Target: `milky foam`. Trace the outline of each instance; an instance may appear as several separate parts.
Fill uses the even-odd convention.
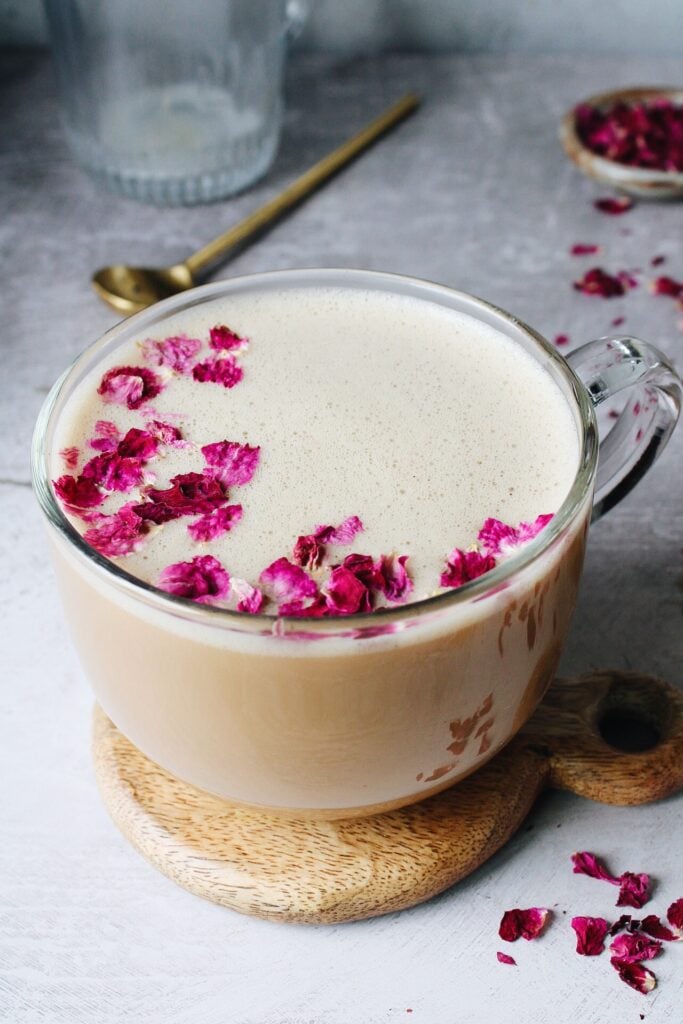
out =
[[[335,549],[340,559],[348,552],[409,554],[408,566],[415,583],[413,600],[435,593],[446,554],[455,546],[468,548],[488,515],[514,524],[560,508],[578,469],[579,442],[572,409],[549,374],[515,342],[474,318],[423,299],[344,288],[301,288],[228,296],[179,313],[154,328],[153,338],[183,333],[208,340],[209,327],[224,323],[251,340],[247,351],[238,355],[245,377],[232,389],[173,375],[159,397],[135,410],[103,402],[96,392],[103,372],[113,365],[143,365],[140,346],[149,333],[127,343],[78,386],[58,424],[52,476],[66,472],[56,452],[74,444],[82,450],[80,466],[96,453],[86,447],[97,419],[113,420],[123,432],[133,426],[143,427],[151,405],[157,418],[174,421],[197,447],[185,450],[164,449],[164,456],[149,463],[160,488],[175,474],[204,469],[200,446],[223,439],[262,446],[259,468],[249,485],[231,488],[230,501],[244,505],[243,520],[232,532],[210,543],[197,544],[188,536],[186,516],[154,530],[140,551],[115,560],[133,574],[155,583],[163,566],[201,554],[214,554],[232,574],[256,583],[261,570],[282,555],[290,556],[297,536],[322,523],[337,525],[348,516],[359,515],[366,527],[349,548]],[[114,494],[100,510],[110,513],[132,496]]]

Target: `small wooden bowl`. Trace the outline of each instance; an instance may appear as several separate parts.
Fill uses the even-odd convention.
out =
[[[576,127],[576,106],[562,118],[560,129],[560,138],[567,155],[584,173],[598,181],[637,198],[668,199],[682,198],[683,194],[683,172],[663,171],[633,167],[599,156],[585,146],[579,137]],[[584,104],[599,108],[607,108],[618,102],[635,103],[661,98],[668,99],[678,105],[683,105],[683,89],[670,87],[634,87],[593,95],[577,106]]]

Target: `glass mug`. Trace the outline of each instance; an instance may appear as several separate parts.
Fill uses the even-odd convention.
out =
[[[553,677],[575,604],[589,522],[609,509],[637,482],[663,448],[677,420],[682,384],[664,356],[648,344],[628,337],[594,340],[564,359],[539,334],[509,314],[477,298],[438,285],[395,275],[349,270],[302,270],[266,273],[208,285],[167,300],[119,324],[83,353],[52,389],[40,414],[33,441],[33,481],[46,521],[57,575],[74,641],[99,703],[123,734],[154,761],[182,779],[236,804],[330,818],[376,813],[422,799],[458,782],[500,750],[530,717]],[[467,314],[503,333],[533,356],[556,382],[573,412],[581,445],[578,470],[565,501],[542,534],[489,573],[457,589],[383,612],[338,618],[301,619],[239,613],[177,598],[137,579],[87,546],[62,512],[50,485],[50,462],[56,425],[77,384],[126,340],[148,334],[170,314],[197,307],[208,300],[304,286],[352,288],[423,299]],[[595,406],[623,391],[627,405],[604,441],[598,442]]]
[[[251,184],[268,170],[277,149],[282,115],[282,77],[287,32],[302,22],[305,10],[301,0],[187,0],[145,0],[144,4],[130,0],[44,0],[68,141],[78,162],[99,181],[117,193],[157,204],[192,204],[226,197]]]

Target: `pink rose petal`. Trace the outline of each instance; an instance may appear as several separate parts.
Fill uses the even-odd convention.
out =
[[[105,500],[105,496],[100,490],[96,482],[92,479],[81,476],[77,478],[71,475],[63,475],[53,482],[54,489],[59,499],[65,504],[76,509],[91,508],[98,506]]]
[[[99,420],[94,424],[95,435],[89,442],[89,446],[95,450],[102,452],[116,449],[121,438],[121,433],[118,427],[113,422],[106,420]]]
[[[569,336],[566,334],[559,334],[554,337],[553,342],[557,347],[563,347],[569,344],[570,340]]]
[[[683,297],[683,283],[667,276],[660,276],[651,282],[651,289],[654,294],[658,295],[662,295],[673,298],[678,299]]]
[[[86,531],[83,535],[85,542],[102,554],[108,557],[118,557],[126,555],[138,549],[143,542],[144,536],[149,531],[149,525],[138,517],[133,511],[133,505],[130,503],[122,506],[114,515],[104,517],[99,524]]]
[[[505,557],[513,553],[515,549],[535,538],[553,518],[553,514],[540,514],[532,523],[520,522],[516,528],[493,518],[486,519],[478,535],[478,540],[483,554],[501,557]]]
[[[225,440],[202,446],[201,451],[212,475],[222,483],[225,488],[235,485],[244,485],[250,482],[253,477],[258,465],[260,456],[260,446],[251,446]]]
[[[496,955],[498,962],[508,965],[516,965],[515,959],[511,956],[501,951],[497,951]]]
[[[71,446],[61,450],[59,454],[63,461],[65,468],[72,470],[76,468],[79,458],[79,448],[75,446]]]
[[[465,552],[455,547],[448,557],[446,567],[440,577],[440,586],[444,587],[457,588],[470,581],[476,579],[495,568],[495,560],[491,554],[482,554],[477,551]]]
[[[230,328],[224,325],[219,325],[210,329],[210,339],[209,344],[212,349],[217,350],[231,350],[245,347],[248,343],[248,339],[240,336]]]
[[[192,377],[199,382],[211,382],[219,384],[228,389],[232,388],[243,379],[243,371],[232,355],[226,357],[211,357],[204,361],[195,365],[192,370]]]
[[[316,596],[318,592],[317,584],[307,574],[302,568],[291,563],[287,558],[283,557],[270,564],[260,575],[259,579],[265,586],[271,597],[279,604],[301,601]]]
[[[674,932],[664,924],[657,915],[647,915],[639,924],[640,930],[650,936],[661,941],[679,941],[683,936]]]
[[[397,557],[393,556],[381,556],[379,569],[382,581],[381,589],[387,600],[393,603],[406,602],[408,595],[412,592],[414,584],[405,567],[409,556],[405,555]]]
[[[602,198],[595,200],[594,205],[599,211],[610,215],[620,215],[626,212],[632,208],[634,204],[632,199],[626,196]]]
[[[161,443],[170,446],[180,448],[191,447],[191,443],[184,440],[181,430],[176,426],[157,419],[152,419],[146,422],[147,430]]]
[[[576,243],[570,247],[570,254],[573,256],[581,256],[600,253],[600,246],[592,243]]]
[[[550,915],[550,911],[545,908],[534,907],[526,909],[515,909],[504,912],[499,928],[499,935],[504,941],[512,942],[521,937],[527,940],[535,939],[542,931]]]
[[[238,578],[232,577],[231,582],[232,591],[239,599],[237,605],[237,611],[244,612],[251,614],[258,614],[262,607],[264,600],[264,595],[259,589],[252,586],[246,581]]]
[[[611,962],[622,980],[631,987],[642,994],[648,994],[656,985],[656,977],[650,970],[637,963],[626,962],[612,957]]]
[[[116,450],[118,455],[127,458],[136,458],[147,461],[157,455],[158,449],[158,439],[147,431],[132,427],[118,444]]]
[[[136,458],[125,458],[120,456],[117,451],[109,451],[94,457],[83,468],[83,478],[90,480],[108,490],[127,492],[142,482],[143,476],[143,460]]]
[[[584,276],[573,283],[574,289],[588,295],[610,298],[623,295],[627,289],[624,283],[618,276],[612,275],[598,266],[587,271]]]
[[[369,591],[382,590],[384,586],[384,580],[381,570],[381,565],[370,556],[357,553],[351,553],[345,557],[342,564],[344,568],[351,572]]]
[[[370,591],[351,571],[343,566],[336,566],[332,571],[323,588],[330,614],[337,615],[347,615],[372,611],[372,603]]]
[[[342,546],[350,544],[357,534],[364,529],[362,522],[358,516],[350,516],[341,523],[338,527],[326,526],[315,526],[313,535],[316,539],[324,544],[337,545]]]
[[[179,373],[184,374],[188,373],[194,360],[202,346],[202,342],[198,339],[190,338],[184,335],[172,336],[161,340],[150,338],[143,342],[142,347],[143,356],[146,360],[154,365],[167,367]]]
[[[105,373],[98,388],[98,393],[103,397],[104,401],[125,405],[130,409],[136,409],[145,402],[159,394],[163,386],[159,377],[148,368],[129,366],[113,368]]]
[[[593,878],[607,881],[615,885],[621,884],[619,878],[609,873],[600,859],[595,855],[588,851],[574,853],[571,857],[573,865],[573,873],[586,875]]]
[[[191,561],[172,564],[161,571],[158,587],[166,592],[202,603],[212,603],[226,596],[230,586],[230,578],[228,573],[216,558],[210,555],[194,557]]]
[[[649,899],[649,892],[650,878],[646,873],[636,874],[629,872],[625,872],[619,877],[620,891],[616,906],[628,906],[636,908],[641,908]]]
[[[667,919],[673,928],[683,931],[683,898],[681,898],[672,903],[667,910]]]
[[[325,552],[325,546],[316,539],[314,535],[302,535],[298,537],[293,550],[292,557],[294,563],[304,568],[312,570],[318,568],[322,562]]]
[[[617,959],[623,962],[634,963],[652,959],[658,955],[663,943],[641,932],[637,932],[620,934],[611,942],[610,949],[613,959]]]
[[[570,924],[576,933],[577,939],[576,952],[581,955],[590,956],[599,955],[604,949],[604,942],[609,929],[609,923],[604,918],[586,917],[573,917]]]
[[[170,480],[171,486],[164,490],[149,488],[146,493],[147,501],[134,507],[135,513],[142,518],[160,524],[184,515],[203,514],[226,503],[226,494],[219,482],[202,474],[194,473],[176,475]]]
[[[187,528],[192,538],[198,542],[214,540],[230,531],[242,519],[242,505],[227,505],[215,508],[211,511],[206,513],[199,519],[189,524]]]

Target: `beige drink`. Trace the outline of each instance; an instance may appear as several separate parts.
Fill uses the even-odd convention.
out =
[[[491,756],[527,718],[552,676],[575,601],[590,495],[585,493],[568,525],[519,529],[562,509],[579,469],[581,439],[572,399],[526,332],[473,301],[458,304],[444,291],[426,286],[401,291],[390,279],[361,274],[333,287],[322,272],[316,281],[254,279],[187,309],[136,318],[85,364],[56,419],[50,446],[50,471],[72,529],[54,536],[60,581],[83,664],[104,709],[133,742],[170,771],[229,800],[333,815],[400,805],[449,785]],[[191,473],[201,475],[199,504],[180,496],[178,480]],[[120,515],[142,519],[129,536],[111,529]],[[196,590],[197,559],[218,569]],[[127,463],[116,479],[110,454],[120,444]],[[243,473],[217,445],[249,461]],[[269,569],[287,561],[286,585]],[[491,519],[511,527],[491,539]],[[77,541],[74,529],[99,550],[99,556]],[[159,348],[169,338],[197,344]],[[135,366],[153,374],[135,383]],[[315,552],[298,542],[318,536]],[[363,573],[350,557],[367,556]],[[216,346],[211,332],[230,329]]]

